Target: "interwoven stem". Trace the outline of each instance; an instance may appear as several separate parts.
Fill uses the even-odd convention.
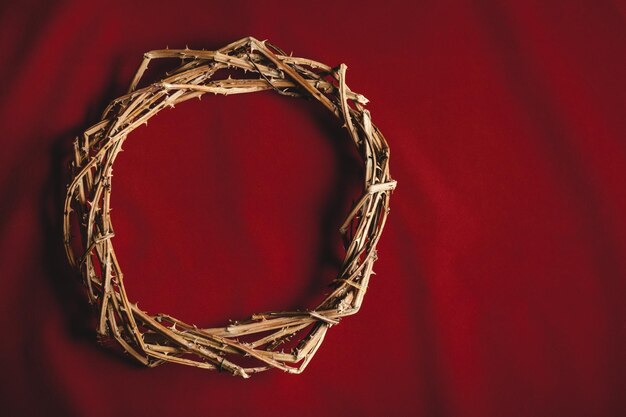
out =
[[[243,377],[272,368],[277,368],[290,373],[299,373],[304,370],[323,341],[327,329],[345,317],[356,313],[361,306],[376,257],[376,247],[388,215],[390,194],[397,184],[389,175],[389,148],[380,130],[372,123],[370,113],[364,107],[368,99],[351,91],[346,84],[346,66],[342,63],[337,69],[309,59],[288,56],[275,46],[247,37],[215,51],[181,50],[157,50],[146,53],[126,95],[113,100],[104,112],[101,121],[88,129],[75,141],[71,181],[68,187],[64,210],[64,242],[69,263],[80,270],[90,302],[99,310],[98,334],[103,338],[113,338],[131,355],[144,364],[154,366],[166,362],[174,362],[203,368],[224,370]],[[345,257],[331,293],[314,309],[306,311],[281,311],[253,315],[247,320],[216,328],[199,328],[165,314],[150,315],[129,301],[124,286],[124,277],[113,248],[114,233],[110,213],[111,184],[113,164],[129,133],[163,109],[207,93],[224,95],[274,90],[283,95],[314,98],[334,114],[348,131],[364,162],[364,190],[340,228],[345,244]],[[177,58],[183,60],[176,69],[166,74],[157,82],[142,88],[137,88],[152,59]],[[211,79],[218,70],[237,68],[258,74],[258,78]],[[286,352],[279,350],[291,337],[305,334],[295,347]],[[80,238],[72,239],[72,222],[79,224]],[[257,366],[244,365],[243,357],[256,358]]]

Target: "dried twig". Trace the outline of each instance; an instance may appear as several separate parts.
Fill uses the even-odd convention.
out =
[[[396,186],[389,173],[389,148],[382,134],[372,123],[369,112],[365,110],[366,98],[351,91],[346,84],[346,66],[342,64],[336,69],[309,59],[287,56],[277,48],[248,36],[216,51],[176,50],[158,50],[146,53],[127,94],[111,102],[105,111],[100,122],[88,129],[74,142],[73,178],[68,187],[64,213],[64,233],[66,253],[71,264],[81,271],[90,301],[99,311],[98,332],[102,339],[113,338],[131,355],[146,365],[154,366],[164,362],[174,362],[203,368],[223,370],[244,377],[274,367],[290,373],[301,373],[318,349],[328,328],[360,309],[376,257],[376,247],[388,214],[390,193]],[[345,259],[331,294],[313,310],[274,312],[253,315],[250,319],[219,328],[201,329],[164,314],[150,315],[128,300],[124,285],[122,272],[113,248],[112,239],[114,235],[110,214],[111,181],[113,164],[129,133],[165,108],[207,93],[224,94],[248,93],[272,89],[286,95],[311,97],[317,100],[342,121],[364,160],[365,178],[363,194],[353,207],[340,230],[346,243]],[[142,88],[137,88],[151,59],[180,58],[183,64],[157,82]],[[237,68],[259,74],[259,78],[211,80],[216,71]],[[305,336],[288,353],[278,350],[288,340],[305,332]],[[80,239],[71,240],[72,222],[77,220],[81,234]],[[254,367],[243,364],[243,356],[254,358],[258,364]]]

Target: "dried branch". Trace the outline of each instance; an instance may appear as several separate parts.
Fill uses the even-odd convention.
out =
[[[90,302],[99,310],[98,333],[102,339],[115,339],[125,351],[144,364],[154,366],[166,362],[174,362],[203,368],[223,370],[243,377],[272,368],[277,368],[290,373],[299,373],[303,371],[321,344],[327,329],[348,315],[355,314],[361,306],[376,257],[376,249],[389,209],[390,193],[396,186],[389,173],[389,148],[381,132],[372,124],[369,112],[363,108],[368,99],[348,89],[346,82],[346,67],[343,63],[336,69],[312,60],[285,55],[279,48],[249,37],[232,43],[216,51],[176,50],[157,50],[146,53],[127,94],[112,101],[103,113],[102,120],[87,130],[75,141],[71,181],[68,187],[64,211],[64,244],[69,262],[81,272]],[[123,275],[112,245],[114,235],[110,214],[111,181],[113,164],[129,133],[165,108],[207,93],[230,95],[270,90],[293,96],[314,98],[340,119],[363,158],[365,168],[363,193],[348,215],[340,230],[347,244],[344,262],[335,282],[334,291],[315,309],[308,311],[286,311],[255,314],[247,320],[218,328],[201,329],[164,314],[150,315],[128,300],[124,286]],[[177,57],[183,61],[180,66],[162,77],[159,81],[142,88],[138,87],[151,60]],[[259,74],[257,79],[240,79],[210,80],[218,70],[236,68]],[[287,352],[276,350],[293,338],[298,336],[306,332],[296,347]],[[71,239],[72,222],[78,222],[81,239]],[[247,366],[241,362],[242,357],[254,358],[259,366]]]

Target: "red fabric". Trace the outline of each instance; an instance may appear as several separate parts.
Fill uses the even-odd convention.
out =
[[[626,416],[626,192],[626,81],[626,7],[616,2],[482,1],[466,2],[220,2],[194,1],[139,5],[84,1],[4,3],[0,10],[1,91],[0,100],[0,305],[2,321],[0,410],[3,415],[111,416],[115,415],[484,416]],[[347,63],[349,87],[369,98],[372,117],[390,142],[392,175],[398,180],[373,277],[361,311],[332,329],[308,369],[299,377],[271,371],[246,380],[176,365],[145,369],[96,345],[76,275],[69,271],[61,248],[60,205],[66,180],[65,165],[72,138],[94,122],[108,101],[125,91],[144,51],[169,46],[214,49],[247,35],[268,40],[288,51],[333,65]],[[130,296],[151,313],[166,312],[201,325],[216,325],[260,311],[314,305],[337,266],[338,226],[358,188],[360,168],[346,137],[330,116],[310,102],[261,93],[229,97],[208,97],[165,111],[131,135],[115,166],[112,203],[117,247]]]

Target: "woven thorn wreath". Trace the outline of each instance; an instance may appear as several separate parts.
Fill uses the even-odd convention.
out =
[[[346,83],[346,65],[333,68],[311,59],[289,56],[275,46],[247,37],[215,51],[193,50],[157,50],[146,53],[127,94],[112,101],[104,111],[101,121],[88,129],[75,142],[71,166],[72,178],[68,187],[64,210],[64,242],[69,263],[80,270],[90,303],[99,311],[98,334],[101,340],[116,340],[123,349],[143,364],[151,366],[172,362],[204,368],[223,370],[243,377],[272,368],[298,374],[304,370],[320,346],[328,329],[346,316],[355,314],[361,307],[376,256],[376,248],[388,214],[390,194],[396,185],[389,172],[389,148],[381,132],[372,122],[370,114],[364,107],[368,99],[350,90]],[[334,114],[348,131],[364,162],[364,189],[340,229],[345,246],[345,258],[329,295],[315,309],[306,311],[279,311],[252,315],[249,319],[217,328],[198,328],[166,314],[149,314],[130,301],[124,287],[124,276],[113,247],[114,232],[110,214],[111,183],[113,164],[128,134],[165,108],[208,93],[225,95],[257,92],[271,89],[283,95],[314,98]],[[159,81],[142,88],[137,87],[152,59],[178,58],[182,61],[176,69],[163,75]],[[259,74],[256,78],[237,78],[215,79],[217,71],[233,69]],[[80,231],[73,238],[72,226]],[[290,339],[293,347],[284,351]]]

